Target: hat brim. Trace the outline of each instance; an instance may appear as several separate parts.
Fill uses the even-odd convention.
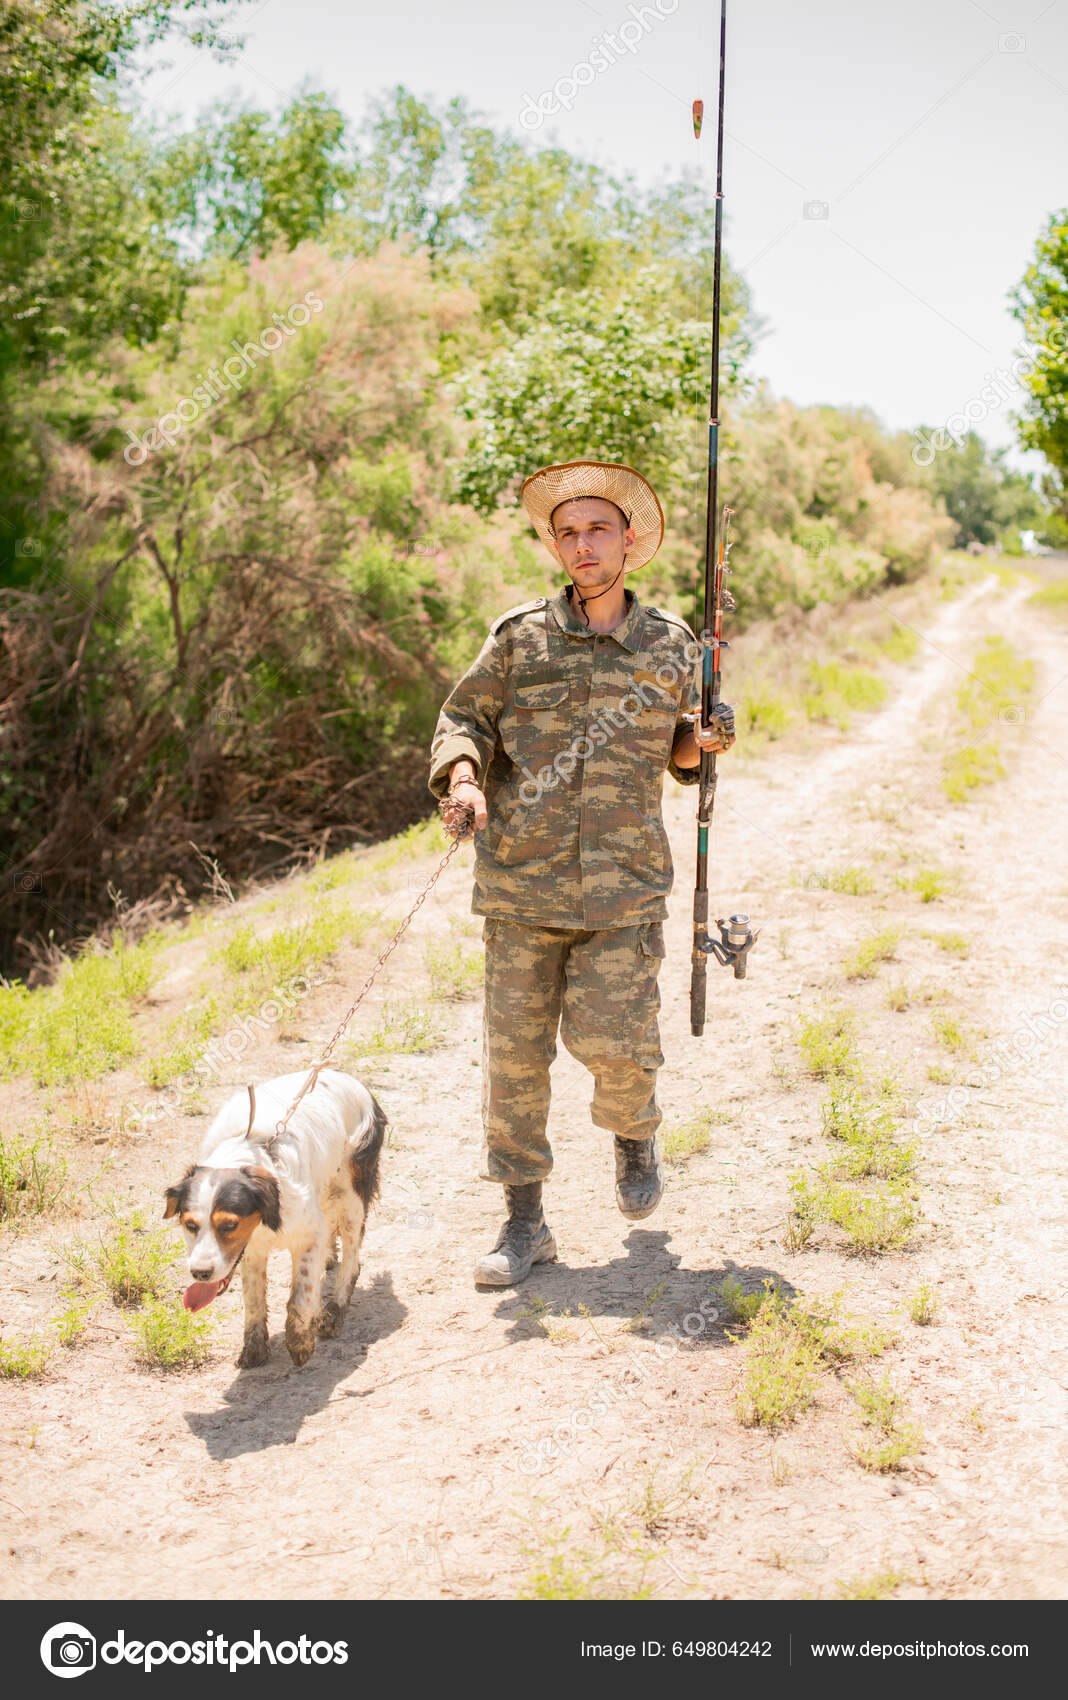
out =
[[[663,540],[665,521],[663,510],[654,489],[640,473],[623,464],[582,460],[544,467],[527,478],[521,487],[520,498],[531,522],[556,560],[561,561],[553,533],[551,520],[554,510],[566,501],[583,498],[597,498],[609,500],[622,510],[636,534],[634,547],[626,554],[625,571],[633,571],[647,563],[657,552]]]

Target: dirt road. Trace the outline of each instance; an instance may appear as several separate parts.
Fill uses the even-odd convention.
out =
[[[134,1368],[120,1319],[105,1316],[45,1381],[3,1387],[8,1597],[203,1597],[206,1584],[220,1597],[511,1597],[521,1590],[577,1594],[648,1589],[667,1597],[832,1597],[861,1580],[900,1597],[1054,1597],[1065,1589],[1057,1497],[1064,1478],[1065,1323],[1059,1301],[1068,959],[1068,636],[991,578],[936,608],[885,709],[750,760],[725,757],[714,829],[717,904],[749,911],[764,928],[744,983],[711,968],[709,1025],[701,1042],[688,1034],[688,945],[693,797],[669,783],[665,810],[677,868],[662,985],[665,1123],[683,1122],[699,1104],[719,1111],[708,1149],[669,1171],[665,1202],[648,1222],[629,1227],[613,1203],[610,1139],[588,1123],[589,1077],[560,1048],[550,1129],[557,1165],[545,1197],[561,1255],[516,1292],[476,1292],[469,1267],[495,1234],[500,1194],[478,1178],[480,1003],[453,1004],[446,1048],[384,1061],[367,1075],[395,1124],[360,1285],[342,1335],[295,1371],[276,1336],[267,1368],[236,1372],[239,1296],[223,1298],[218,1350],[205,1368],[170,1376]],[[789,1174],[822,1159],[821,1082],[805,1075],[796,1044],[798,1017],[834,998],[853,1006],[864,1052],[899,1073],[919,1129],[919,1232],[908,1250],[859,1259],[826,1231],[795,1252],[784,1246]],[[746,1349],[696,1307],[728,1273],[753,1290],[766,1275],[807,1296],[844,1290],[847,1309],[899,1332],[884,1363],[924,1432],[923,1450],[887,1475],[861,1469],[845,1443],[854,1409],[843,1376],[825,1375],[816,1405],[775,1435],[741,1425],[733,1405]],[[953,807],[937,783],[956,690],[983,636],[1005,630],[1039,670],[1033,703],[1001,729],[1007,776]],[[56,1304],[61,1277],[44,1235],[8,1243],[16,1278],[4,1325]],[[190,1117],[136,1160],[130,1200],[152,1202],[196,1148],[205,1122]],[[421,913],[398,976],[419,985],[418,943],[469,906],[469,852],[461,854]],[[252,1061],[259,1077],[300,1066],[345,1008],[350,978],[317,994],[304,1045],[265,1044]],[[893,924],[904,929],[894,959],[868,980],[844,981],[842,955],[863,935]],[[948,869],[957,885],[929,904],[897,882],[920,867]],[[867,896],[820,888],[812,877],[848,863],[871,873]],[[955,1014],[970,1051],[949,1058],[931,1030],[933,1009]],[[906,1302],[925,1279],[939,1298],[933,1326],[910,1321]],[[955,956],[925,934],[962,933],[969,953]],[[886,988],[901,979],[921,994],[893,1009]],[[285,1298],[281,1265],[271,1280],[276,1326]]]

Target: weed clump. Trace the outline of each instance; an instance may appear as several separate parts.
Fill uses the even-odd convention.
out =
[[[127,1322],[136,1340],[138,1362],[167,1371],[201,1364],[210,1355],[213,1326],[211,1318],[187,1311],[173,1297],[168,1300],[156,1298],[147,1301],[142,1310]]]

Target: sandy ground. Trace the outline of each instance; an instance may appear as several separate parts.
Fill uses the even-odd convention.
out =
[[[450,1006],[448,1045],[422,1055],[394,1055],[364,1073],[392,1119],[381,1204],[368,1227],[364,1271],[342,1334],[294,1370],[276,1331],[266,1368],[237,1372],[240,1297],[220,1299],[217,1346],[206,1367],[171,1375],[136,1368],[119,1313],[102,1308],[86,1340],[40,1382],[0,1384],[6,1597],[511,1597],[555,1560],[561,1588],[650,1587],[662,1597],[835,1597],[841,1583],[892,1571],[898,1597],[1058,1597],[1066,1579],[1058,1506],[1066,1463],[1061,1171],[1067,1020],[1047,1020],[1041,1040],[1018,1039],[1036,1013],[1063,1010],[1068,970],[1068,637],[991,579],[934,608],[916,664],[898,669],[886,709],[749,761],[725,757],[713,831],[716,904],[749,911],[764,929],[745,982],[711,966],[709,1027],[700,1041],[688,1033],[688,929],[694,833],[692,796],[668,781],[665,809],[677,870],[664,973],[662,1103],[668,1125],[709,1104],[724,1112],[706,1152],[673,1169],[658,1213],[632,1227],[614,1206],[610,1139],[588,1122],[589,1076],[560,1048],[550,1129],[557,1165],[545,1195],[561,1256],[515,1291],[476,1291],[470,1266],[496,1232],[501,1194],[478,1178],[480,1007],[477,998]],[[818,1110],[826,1088],[801,1072],[796,1018],[834,995],[854,1005],[866,1053],[898,1071],[922,1116],[919,1235],[909,1251],[858,1260],[829,1229],[799,1252],[784,1249],[788,1174],[826,1155]],[[754,1288],[766,1274],[808,1296],[843,1290],[851,1312],[899,1328],[900,1342],[885,1361],[926,1435],[922,1452],[892,1475],[866,1473],[846,1448],[854,1408],[841,1376],[826,1374],[817,1406],[776,1436],[742,1427],[733,1408],[744,1354],[715,1323],[688,1339],[683,1321],[727,1272]],[[954,692],[981,637],[1002,630],[1040,669],[1035,701],[1018,723],[999,729],[1009,772],[963,807],[946,804],[937,777]],[[78,1224],[5,1236],[4,1331],[56,1312],[63,1276],[56,1249]],[[151,1140],[117,1145],[108,1173],[113,1192],[151,1209],[197,1147],[206,1122],[190,1115]],[[268,1042],[209,1095],[211,1112],[234,1086],[303,1065],[331,1033],[358,980],[347,967],[308,1004],[302,1042]],[[391,993],[420,984],[419,944],[469,908],[469,849],[452,862],[389,969]],[[931,1034],[932,1003],[887,1007],[889,980],[940,991],[974,1037],[972,1062],[949,1059]],[[906,929],[896,959],[869,981],[844,982],[840,958],[861,935],[896,921]],[[926,906],[893,876],[935,863],[957,873],[957,890]],[[806,874],[861,863],[877,881],[865,898],[815,888]],[[950,1062],[957,1083],[995,1054],[1004,1062],[949,1106],[927,1068]],[[921,1329],[901,1309],[924,1278],[939,1294],[936,1324]],[[398,880],[390,911],[401,917],[432,859]],[[933,929],[966,933],[972,950],[958,960],[923,935]],[[275,1330],[285,1301],[285,1269],[276,1258],[271,1283]],[[557,1316],[550,1338],[532,1313],[541,1304]]]

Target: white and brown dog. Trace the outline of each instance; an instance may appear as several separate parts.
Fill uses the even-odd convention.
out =
[[[270,1251],[288,1249],[292,1259],[292,1281],[284,1335],[293,1363],[303,1366],[314,1352],[317,1337],[337,1334],[360,1269],[360,1253],[367,1213],[377,1194],[380,1151],[388,1120],[371,1092],[351,1075],[325,1068],[293,1113],[285,1135],[275,1138],[275,1129],[307,1077],[307,1070],[275,1078],[257,1088],[238,1091],[220,1110],[207,1133],[198,1159],[178,1184],[166,1189],[165,1218],[177,1216],[188,1241],[191,1284],[183,1296],[186,1308],[197,1311],[225,1291],[242,1259],[245,1332],[238,1367],[260,1366],[268,1357],[266,1274]]]

